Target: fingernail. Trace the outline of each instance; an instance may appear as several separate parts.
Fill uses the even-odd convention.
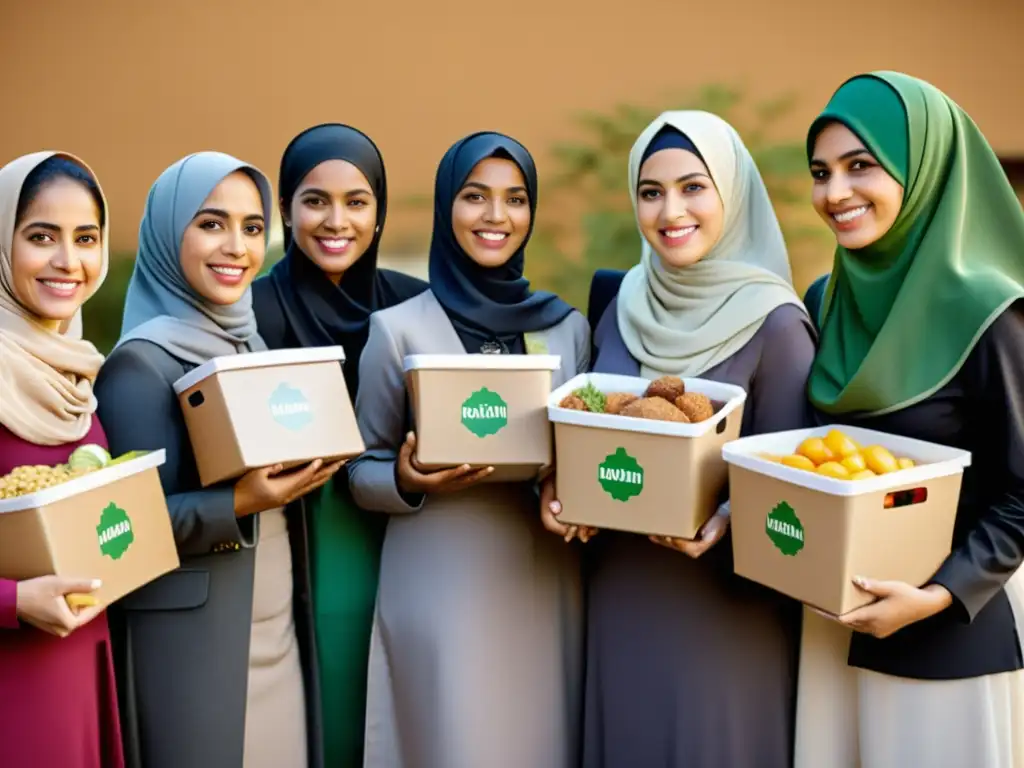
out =
[[[555,501],[549,504],[549,508],[552,513],[556,515],[560,514],[561,510],[561,506],[559,502]]]
[[[90,584],[91,588],[95,590],[101,588],[103,582],[99,579],[93,579]]]

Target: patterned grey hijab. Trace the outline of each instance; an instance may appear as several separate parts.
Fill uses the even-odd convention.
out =
[[[150,190],[140,227],[138,251],[125,303],[121,335],[118,346],[132,339],[145,339],[163,348],[177,358],[198,365],[214,357],[267,349],[257,330],[250,289],[234,305],[220,306],[209,303],[189,285],[181,269],[180,248],[184,233],[205,200],[223,179],[239,170],[249,173],[259,188],[269,235],[273,197],[270,183],[261,171],[229,155],[217,152],[201,152],[184,157],[162,173]]]

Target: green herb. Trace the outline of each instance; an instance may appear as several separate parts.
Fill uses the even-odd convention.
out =
[[[592,382],[588,382],[587,385],[574,391],[573,394],[580,398],[590,412],[597,413],[604,413],[606,405],[606,397],[600,390],[596,388]]]

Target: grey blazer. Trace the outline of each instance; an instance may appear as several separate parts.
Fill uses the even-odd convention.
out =
[[[367,451],[348,465],[350,487],[355,502],[363,509],[391,513],[413,512],[421,508],[424,499],[407,498],[398,490],[395,468],[397,453],[413,420],[404,380],[403,359],[407,354],[465,354],[465,348],[443,309],[430,290],[371,316],[370,338],[360,361],[360,381],[373,381],[376,386],[360,388],[355,405],[356,413]],[[588,322],[579,312],[572,312],[563,321],[548,329],[528,336],[546,343],[548,353],[562,356],[563,366],[553,374],[553,389],[589,367],[590,335]]]
[[[244,733],[258,515],[236,519],[232,483],[202,490],[184,421],[171,384],[192,367],[147,340],[134,340],[115,350],[104,363],[95,385],[99,416],[114,455],[131,450],[166,449],[166,462],[159,470],[181,559],[181,567],[124,598],[109,611],[117,674],[121,721],[127,768],[242,768]],[[302,652],[309,724],[310,766],[322,766],[319,745],[319,699],[312,641],[306,530],[303,519],[289,518],[296,587],[296,627]]]

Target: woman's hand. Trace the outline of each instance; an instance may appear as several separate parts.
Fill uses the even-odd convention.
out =
[[[235,513],[237,517],[244,517],[267,510],[285,506],[325,484],[345,463],[344,459],[325,465],[321,459],[316,459],[303,467],[285,472],[281,464],[250,470],[237,481],[234,487]]]
[[[416,439],[414,433],[410,432],[400,449],[397,462],[397,475],[399,491],[406,494],[441,494],[457,492],[477,483],[487,477],[494,471],[494,467],[487,467],[474,469],[467,465],[438,470],[429,470],[420,465],[415,457]]]
[[[718,511],[704,524],[699,532],[698,537],[692,540],[665,536],[648,536],[652,542],[680,552],[694,559],[699,557],[720,541],[728,529],[730,521],[729,515]]]
[[[584,543],[597,534],[599,529],[591,527],[563,524],[557,519],[562,510],[560,502],[556,498],[555,477],[553,472],[542,481],[540,489],[540,516],[545,529],[563,538],[567,543],[577,538]]]
[[[878,581],[857,577],[853,581],[859,588],[876,596],[879,600],[838,617],[838,621],[856,631],[872,635],[877,638],[886,638],[904,627],[937,614],[952,604],[952,596],[946,588],[936,584],[930,584],[921,589],[900,581]]]
[[[16,612],[19,619],[41,630],[62,638],[95,618],[104,608],[98,605],[77,609],[69,606],[66,596],[70,594],[90,594],[101,586],[100,580],[72,579],[51,575],[17,582]]]

